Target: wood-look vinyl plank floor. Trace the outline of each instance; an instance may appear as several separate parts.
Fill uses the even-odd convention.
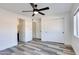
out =
[[[43,41],[45,42],[41,41],[36,41],[32,40],[34,41],[30,41],[26,43],[22,42],[20,42],[17,46],[3,50],[4,51],[0,51],[0,55],[74,55],[75,54],[74,51],[70,50],[64,48],[65,45],[63,44],[58,43],[54,42],[49,42],[45,41],[47,42]],[[65,51],[65,52],[64,53],[64,51]]]

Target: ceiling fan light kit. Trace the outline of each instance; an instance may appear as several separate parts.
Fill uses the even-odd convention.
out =
[[[36,11],[34,11],[34,14],[38,14],[38,12]]]

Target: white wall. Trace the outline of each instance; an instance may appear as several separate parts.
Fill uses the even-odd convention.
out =
[[[65,45],[71,45],[71,38],[72,40],[71,35],[71,26],[70,17],[70,13],[69,13],[65,15],[64,18],[64,33],[65,41]]]
[[[18,14],[7,11],[0,8],[0,50],[1,50],[14,46],[18,45],[17,44],[17,20],[18,18],[16,17],[22,18],[26,20],[26,23],[29,23],[27,24],[29,25],[26,24],[26,29],[25,28],[26,34],[25,40],[26,42],[32,40],[32,36],[31,38],[32,34],[32,30],[31,27],[32,27],[31,23],[32,23],[30,18],[28,16],[28,18],[21,15],[18,15]],[[30,38],[29,39],[29,37],[30,37]]]
[[[16,28],[17,30],[16,23],[16,19],[17,21],[16,16],[16,15],[12,13],[6,11],[2,9],[0,9],[0,50],[2,50],[6,48],[11,47],[17,45],[17,35],[16,32],[17,34]]]
[[[33,40],[32,39],[32,19],[30,18],[28,18],[24,21],[26,21],[25,24],[25,42]]]
[[[72,39],[72,43],[71,44],[77,55],[78,53],[79,55],[79,38],[75,37],[74,35],[74,31],[73,24],[74,26],[73,22],[74,24],[73,19],[74,12],[77,8],[78,6],[79,8],[79,4],[74,4],[71,12],[71,31]]]

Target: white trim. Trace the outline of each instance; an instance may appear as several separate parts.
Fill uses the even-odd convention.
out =
[[[79,5],[75,11],[74,12],[74,16],[76,14],[79,8]]]
[[[78,38],[79,38],[78,31],[78,22],[79,18],[78,20],[78,14],[77,14],[79,11],[79,6],[74,13],[74,18],[76,16],[76,23],[74,21],[74,36]],[[76,28],[76,29],[75,30],[75,28]],[[75,33],[76,33],[76,34],[75,35]],[[75,19],[74,19],[74,20],[75,20]]]

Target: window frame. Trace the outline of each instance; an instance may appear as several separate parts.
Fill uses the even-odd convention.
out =
[[[78,39],[79,37],[79,24],[78,26],[79,20],[79,16],[78,18],[79,14],[79,6],[74,13],[74,37],[75,35]],[[76,18],[75,19],[75,17],[76,17]],[[76,28],[76,29],[75,30],[75,28]]]

